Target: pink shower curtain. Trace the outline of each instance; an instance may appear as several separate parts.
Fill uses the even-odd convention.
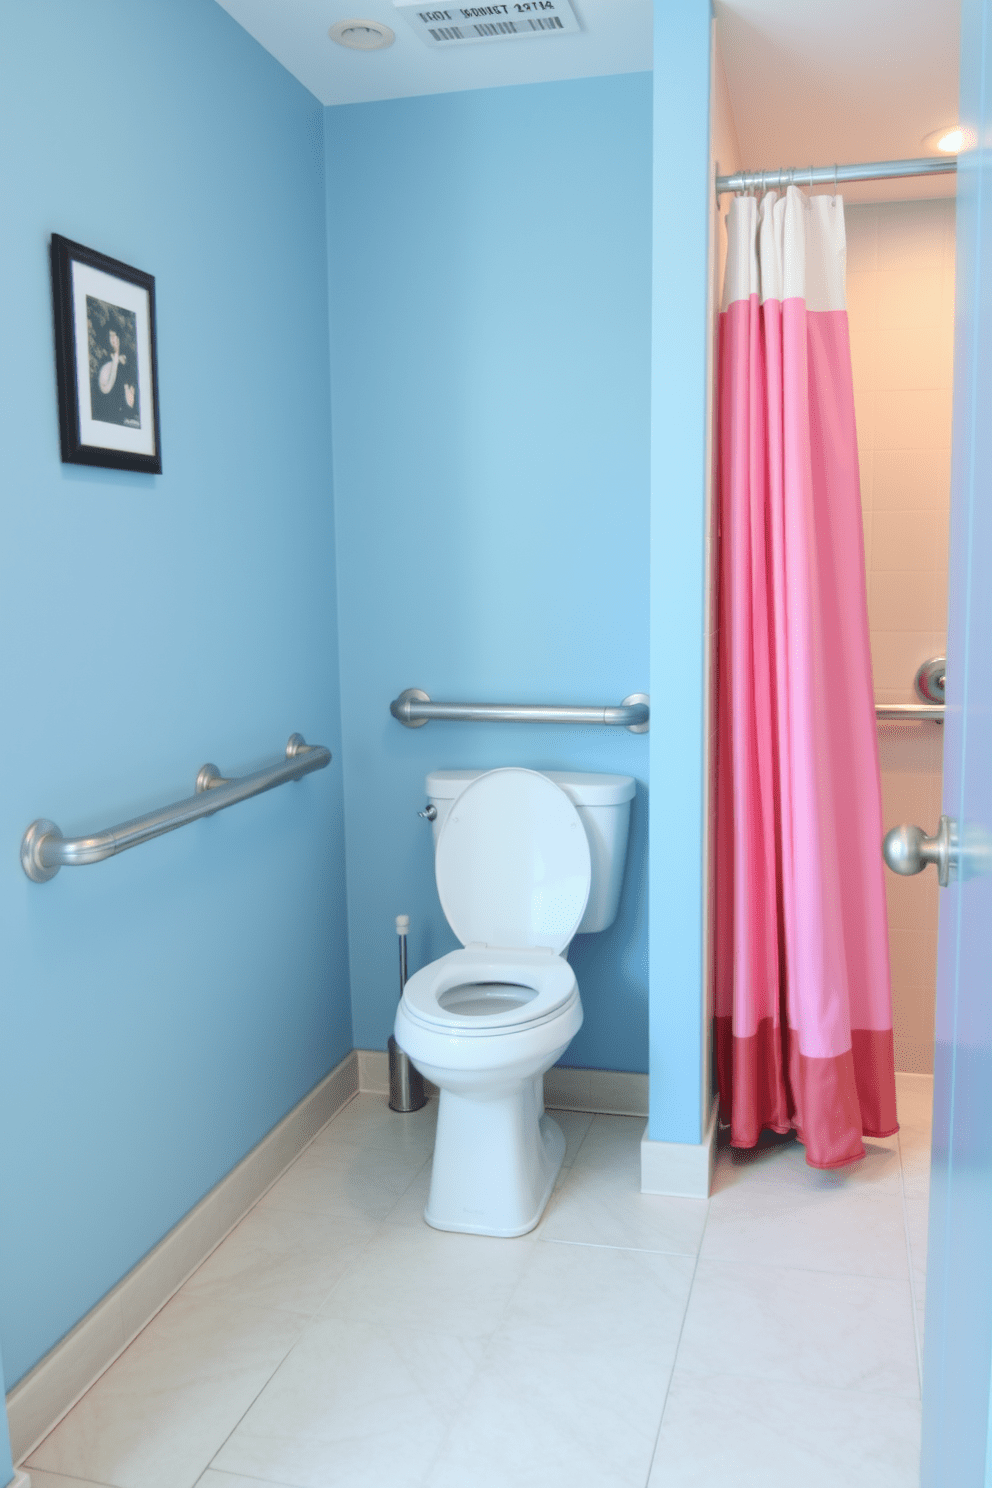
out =
[[[763,1128],[797,1132],[811,1166],[838,1167],[864,1156],[862,1135],[885,1136],[897,1130],[878,757],[869,646],[858,463],[845,291],[845,232],[842,200],[789,188],[784,196],[735,197],[728,218],[728,252],[720,330],[719,396],[720,580],[715,1014],[721,1112],[735,1146],[754,1146]]]

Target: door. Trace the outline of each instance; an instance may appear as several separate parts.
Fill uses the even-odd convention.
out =
[[[942,892],[939,939],[933,1135],[923,1390],[922,1488],[978,1488],[992,1481],[990,1390],[992,1383],[992,876],[985,844],[992,840],[992,147],[992,0],[964,0],[962,19],[961,121],[976,142],[959,157],[957,222],[957,286],[951,536],[943,810],[958,831],[959,872]]]

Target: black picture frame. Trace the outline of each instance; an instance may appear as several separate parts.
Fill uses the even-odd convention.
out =
[[[50,245],[61,456],[62,462],[157,474],[162,472],[156,340],[155,277],[53,232]]]

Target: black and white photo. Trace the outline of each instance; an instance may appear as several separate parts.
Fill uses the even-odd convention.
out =
[[[53,233],[51,256],[62,461],[155,473],[161,472],[155,332],[154,277]]]

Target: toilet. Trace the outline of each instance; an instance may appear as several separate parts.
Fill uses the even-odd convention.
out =
[[[584,1019],[578,986],[565,954],[574,934],[604,930],[617,916],[635,781],[626,776],[504,768],[492,770],[438,770],[427,776],[427,795],[434,812],[435,875],[441,906],[462,947],[418,970],[407,982],[395,1019],[395,1039],[419,1071],[441,1090],[426,1222],[437,1229],[504,1237],[523,1235],[538,1223],[554,1186],[566,1146],[559,1126],[544,1112],[543,1074],[558,1061]]]

